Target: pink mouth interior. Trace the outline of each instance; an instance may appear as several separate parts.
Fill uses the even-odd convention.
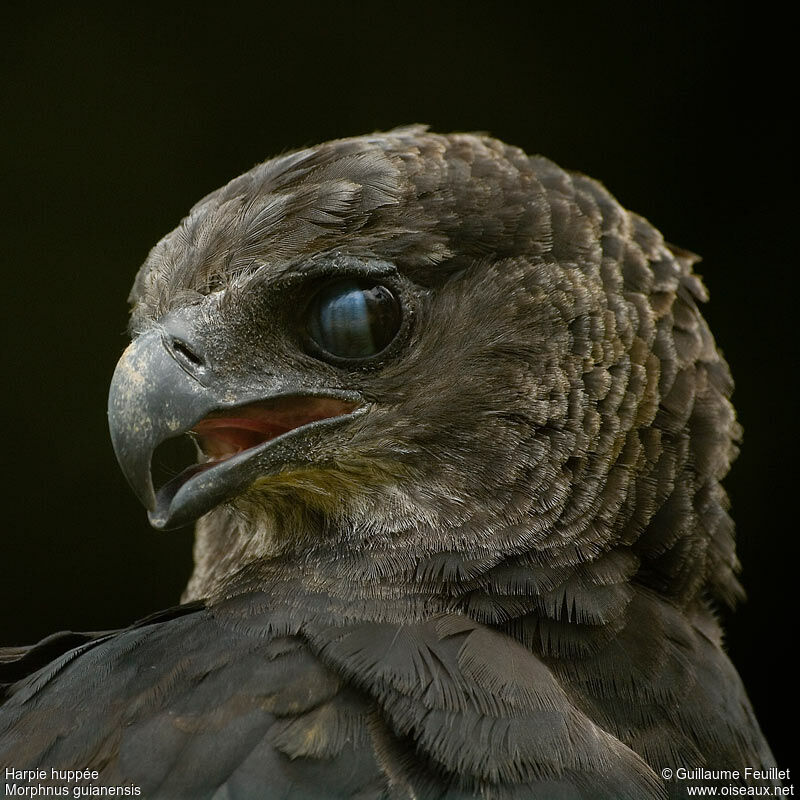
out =
[[[215,412],[197,423],[191,430],[209,463],[223,461],[241,452],[258,446],[290,431],[313,422],[347,414],[357,407],[356,403],[322,397],[294,397],[277,398],[235,408],[227,412]]]

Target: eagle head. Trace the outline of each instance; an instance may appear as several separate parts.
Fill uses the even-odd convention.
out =
[[[156,528],[173,528],[198,519],[197,568],[186,597],[204,595],[255,560],[282,557],[305,563],[345,562],[354,582],[401,575],[404,585],[445,593],[492,575],[493,586],[506,587],[502,570],[522,564],[546,584],[558,571],[593,564],[589,582],[605,586],[637,578],[681,603],[706,590],[729,601],[738,593],[732,531],[720,482],[734,455],[738,432],[730,402],[731,378],[697,306],[706,293],[692,270],[693,256],[669,246],[647,221],[624,210],[600,184],[483,135],[436,135],[415,127],[326,143],[261,163],[200,201],[178,227],[157,243],[139,272],[132,293],[132,341],[116,368],[109,399],[110,428],[119,463]],[[152,455],[166,440],[189,434],[197,446],[197,460],[163,485],[152,485]]]

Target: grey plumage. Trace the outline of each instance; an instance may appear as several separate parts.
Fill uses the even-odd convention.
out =
[[[668,244],[647,221],[623,209],[599,183],[485,136],[435,135],[416,127],[320,145],[262,163],[202,200],[150,253],[131,292],[133,342],[164,342],[193,401],[212,388],[224,412],[263,397],[311,396],[342,404],[338,416],[290,431],[253,455],[234,490],[213,477],[238,464],[239,455],[151,503],[153,524],[169,524],[181,502],[199,514],[194,570],[181,608],[118,632],[8,654],[0,669],[8,685],[0,716],[0,754],[10,763],[97,767],[109,783],[135,782],[153,797],[677,797],[680,787],[658,777],[662,766],[703,766],[719,769],[774,766],[739,678],[723,651],[715,608],[740,598],[732,523],[722,487],[740,434],[729,399],[732,379],[697,306],[707,295],[692,267],[695,257]],[[396,295],[403,321],[387,350],[359,361],[325,357],[309,341],[303,323],[316,289],[342,276],[385,283]],[[140,401],[131,356],[112,389],[111,418]],[[221,500],[209,509],[201,490],[182,500],[205,476]],[[197,415],[164,427],[177,433],[198,423]],[[287,412],[272,398],[270,414]]]

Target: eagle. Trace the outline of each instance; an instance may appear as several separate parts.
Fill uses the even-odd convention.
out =
[[[611,799],[685,797],[687,773],[697,783],[775,786],[775,764],[739,676],[723,650],[718,611],[742,597],[729,503],[721,482],[737,452],[740,431],[731,402],[732,376],[698,307],[708,299],[691,253],[669,244],[648,221],[624,209],[600,183],[485,135],[436,133],[416,126],[319,144],[263,162],[205,197],[150,252],[131,290],[131,343],[116,367],[107,404],[111,439],[122,470],[158,530],[196,523],[194,570],[179,604],[115,632],[57,633],[34,646],[5,649],[0,657],[0,755],[9,796],[36,781],[157,798]],[[164,482],[153,480],[153,460],[179,438],[191,440],[195,454]]]

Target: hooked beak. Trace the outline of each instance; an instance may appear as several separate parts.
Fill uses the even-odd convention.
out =
[[[260,477],[272,474],[289,465],[309,462],[331,428],[365,411],[364,399],[354,392],[335,389],[309,390],[285,380],[246,381],[248,389],[240,390],[221,379],[182,342],[159,329],[142,334],[133,341],[120,358],[111,383],[108,406],[109,426],[113,447],[125,477],[147,510],[151,526],[162,530],[187,524],[243,491]],[[201,459],[158,488],[153,486],[151,466],[155,449],[168,439],[188,433],[196,439]]]

